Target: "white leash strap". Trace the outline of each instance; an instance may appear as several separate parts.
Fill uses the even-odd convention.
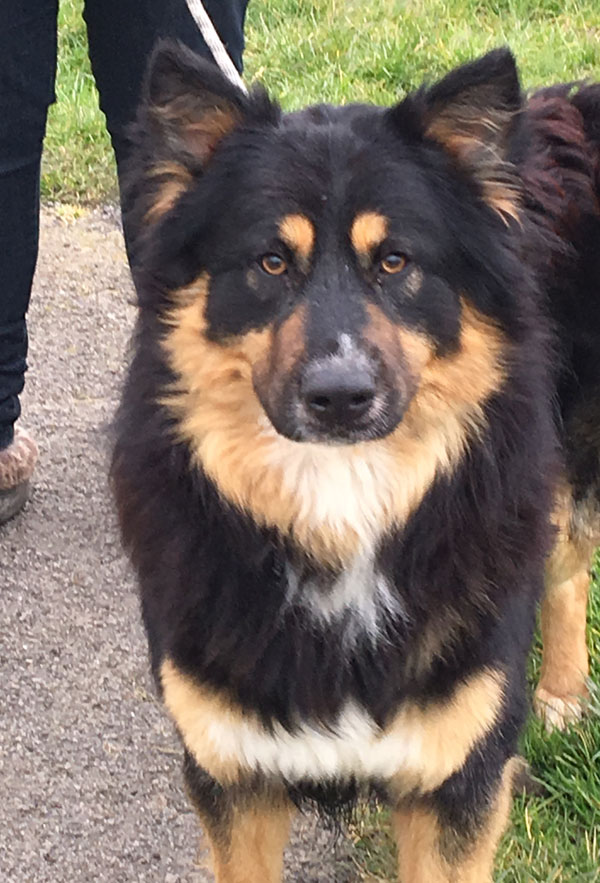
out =
[[[248,91],[229,55],[201,1],[202,0],[186,0],[188,8],[198,27],[217,64],[225,76],[244,93],[248,95]]]

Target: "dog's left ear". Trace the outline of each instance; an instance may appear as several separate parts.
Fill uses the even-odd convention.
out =
[[[436,142],[452,155],[460,166],[470,173],[480,182],[485,200],[504,217],[517,215],[517,185],[513,174],[506,161],[511,138],[522,103],[522,96],[515,59],[507,48],[495,50],[472,62],[455,69],[435,85],[409,96],[389,112],[393,124],[399,129]]]
[[[277,122],[278,110],[261,90],[256,90],[248,97],[226,78],[215,65],[199,57],[180,42],[164,41],[158,45],[150,61],[146,83],[143,107],[147,127],[151,129],[153,137],[152,151],[162,159],[182,162],[189,168],[200,169],[206,165],[224,137],[245,122],[264,118],[267,122]]]
[[[150,61],[136,127],[131,132],[137,144],[135,173],[129,176],[126,199],[132,226],[140,229],[161,221],[192,185],[197,176],[201,176],[226,137],[243,125],[277,125],[280,114],[278,106],[272,102],[261,88],[254,88],[248,96],[229,81],[215,65],[201,58],[181,43],[163,40],[155,50]]]

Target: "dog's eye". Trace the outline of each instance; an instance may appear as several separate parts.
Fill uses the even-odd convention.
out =
[[[275,253],[267,253],[261,257],[259,262],[262,269],[270,275],[279,276],[284,274],[287,270],[287,264],[285,260]]]
[[[399,273],[404,270],[408,263],[408,258],[404,255],[400,253],[392,253],[381,259],[380,266],[381,270],[385,273],[391,275]]]

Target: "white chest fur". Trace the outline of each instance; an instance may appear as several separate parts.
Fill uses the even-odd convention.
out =
[[[311,577],[305,578],[290,564],[287,569],[287,604],[303,610],[316,626],[328,626],[338,631],[344,645],[353,644],[365,637],[374,642],[383,637],[389,627],[399,619],[407,619],[402,599],[379,570],[373,553],[365,553],[356,557],[351,564],[337,575],[326,578]]]
[[[188,748],[201,766],[222,783],[234,782],[247,772],[258,772],[290,782],[394,779],[400,788],[428,790],[435,788],[462,766],[468,754],[493,725],[502,704],[504,677],[500,671],[483,670],[461,683],[446,700],[427,703],[405,702],[383,731],[366,711],[349,700],[334,721],[326,727],[316,722],[302,721],[290,732],[277,722],[267,729],[254,714],[245,713],[223,696],[197,683],[166,659],[161,670],[165,702]]]
[[[423,741],[418,728],[410,726],[389,734],[382,733],[370,717],[353,704],[348,704],[338,719],[333,730],[305,724],[291,733],[278,724],[270,731],[245,720],[235,727],[223,726],[220,721],[212,721],[207,734],[224,754],[238,757],[243,767],[282,777],[291,782],[305,780],[330,780],[390,778],[401,768],[410,769],[421,768]]]

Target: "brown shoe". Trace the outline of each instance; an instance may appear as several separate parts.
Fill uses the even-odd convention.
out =
[[[4,524],[18,513],[23,507],[29,496],[30,482],[38,456],[38,448],[33,439],[22,428],[16,428],[13,442],[7,447],[0,451],[0,524]]]

